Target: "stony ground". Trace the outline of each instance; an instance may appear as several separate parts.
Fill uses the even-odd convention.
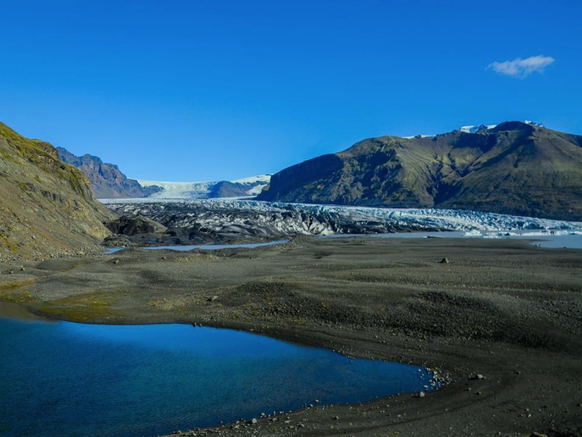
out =
[[[554,436],[582,436],[582,251],[541,249],[522,241],[457,240],[443,239],[353,239],[304,239],[282,246],[250,250],[227,250],[213,253],[130,250],[108,256],[56,259],[33,265],[0,265],[0,299],[21,303],[46,316],[82,322],[125,323],[181,322],[244,329],[303,344],[326,347],[353,356],[400,361],[437,368],[452,380],[445,388],[421,398],[403,395],[359,405],[320,407],[260,418],[254,423],[229,424],[220,429],[187,431],[185,435],[426,436],[530,436],[536,433]],[[484,379],[470,379],[477,372]]]

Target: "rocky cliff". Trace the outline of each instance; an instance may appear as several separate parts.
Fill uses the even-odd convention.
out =
[[[129,178],[119,170],[117,165],[103,162],[99,157],[87,154],[79,157],[71,153],[65,149],[60,147],[57,149],[61,160],[80,169],[86,174],[90,181],[94,192],[97,198],[141,198],[146,197],[161,190],[161,188],[155,186],[145,187],[141,186],[136,180]]]

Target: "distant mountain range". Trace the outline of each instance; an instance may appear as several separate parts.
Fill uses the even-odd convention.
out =
[[[78,169],[59,160],[57,150],[47,142],[25,138],[4,124],[0,122],[0,261],[9,261],[17,259],[37,259],[66,254],[72,254],[88,250],[95,250],[103,238],[110,234],[102,222],[111,219],[115,216],[94,198],[88,178]]]
[[[140,198],[145,197],[162,190],[158,187],[142,187],[136,180],[128,178],[120,171],[117,165],[105,163],[98,157],[88,154],[86,154],[80,157],[73,154],[64,148],[58,147],[59,158],[64,162],[72,165],[80,169],[86,174],[90,181],[94,192],[97,198]]]
[[[530,122],[505,122],[498,125],[466,126],[445,134],[408,137],[387,136],[363,140],[343,152],[321,156],[287,168],[272,176],[264,175],[233,181],[193,182],[172,182],[128,179],[116,165],[103,163],[99,158],[89,155],[78,157],[59,147],[61,160],[81,168],[91,181],[97,198],[138,198],[197,199],[259,196],[258,200],[291,202],[390,207],[450,208],[569,220],[582,220],[582,136],[561,133]]]
[[[78,157],[62,147],[57,148],[61,160],[82,170],[90,180],[96,197],[101,199],[124,198],[143,198],[147,197],[158,198],[191,199],[221,198],[234,197],[255,197],[267,185],[270,179],[270,175],[261,175],[233,181],[195,182],[179,182],[153,181],[142,179],[131,179],[121,172],[117,165],[103,162],[100,158],[89,154]]]
[[[287,168],[272,176],[269,185],[258,196],[258,200],[391,207],[429,207],[459,209],[571,220],[582,220],[582,136],[558,132],[530,122],[505,122],[495,126],[467,126],[462,129],[439,135],[404,138],[393,136],[366,139],[339,153],[324,155]]]

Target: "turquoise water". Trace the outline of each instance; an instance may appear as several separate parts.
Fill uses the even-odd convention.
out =
[[[323,349],[303,347],[257,335],[225,329],[202,328],[176,324],[127,326],[87,325],[64,322],[51,323],[0,317],[0,372],[1,376],[0,436],[148,436],[236,421],[240,418],[250,419],[264,413],[297,409],[318,399],[324,404],[361,402],[397,393],[421,391],[431,376],[422,368],[394,363],[353,359]]]
[[[559,248],[582,249],[582,234],[567,233],[554,235],[547,233],[544,236],[541,232],[531,231],[515,232],[509,236],[504,235],[504,232],[485,231],[480,235],[474,235],[459,231],[443,232],[432,231],[430,232],[408,232],[373,234],[337,234],[324,236],[318,238],[372,238],[403,239],[444,238],[458,238],[500,240],[512,239],[531,240],[533,244],[546,248]]]
[[[284,244],[288,242],[288,240],[278,240],[262,243],[250,243],[228,244],[219,244],[197,245],[185,245],[163,246],[158,246],[144,247],[141,249],[150,250],[163,250],[188,251],[196,249],[207,250],[214,250],[242,248],[255,248],[271,246],[275,245]]]
[[[206,250],[237,249],[235,248],[251,248],[249,249],[284,244],[290,241],[285,239],[283,240],[279,240],[262,243],[250,243],[228,244],[219,244],[197,245],[184,245],[162,246],[153,246],[143,247],[140,249],[151,250],[163,250],[186,251],[190,251],[195,249]],[[109,248],[107,251],[108,254],[113,254],[124,249],[116,246],[115,248]]]

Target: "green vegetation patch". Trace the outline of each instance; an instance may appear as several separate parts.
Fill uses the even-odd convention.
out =
[[[13,244],[1,233],[0,234],[0,242],[2,242],[11,252],[15,254],[18,252],[17,247]]]
[[[28,279],[26,280],[18,281],[14,281],[0,282],[0,300],[21,304],[22,303],[30,303],[34,301],[32,294],[28,290],[28,286],[32,285],[36,281],[33,279]]]
[[[114,302],[113,294],[108,292],[91,292],[42,303],[39,308],[39,312],[45,315],[75,321],[89,321],[94,319],[107,317],[113,315],[112,306]]]

